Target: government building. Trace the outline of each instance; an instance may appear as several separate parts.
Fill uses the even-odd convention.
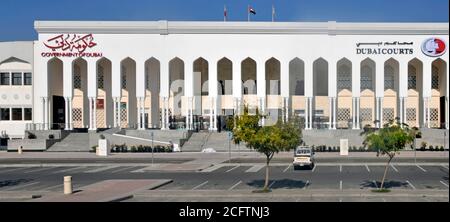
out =
[[[115,128],[136,130],[187,131],[201,130],[214,132],[225,129],[227,120],[242,112],[242,106],[247,105],[252,113],[258,111],[268,115],[261,124],[267,125],[288,120],[294,116],[300,117],[304,131],[337,131],[342,130],[359,132],[365,126],[379,127],[388,121],[396,118],[412,127],[446,130],[449,126],[448,82],[449,56],[448,49],[449,23],[361,23],[321,22],[244,22],[110,21],[35,21],[34,26],[39,38],[31,42],[0,42],[0,123],[1,135],[6,138],[24,138],[26,131],[58,130],[65,131],[95,131]]]

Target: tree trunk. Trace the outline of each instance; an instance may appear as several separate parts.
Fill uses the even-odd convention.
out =
[[[271,157],[267,156],[266,163],[266,171],[265,182],[263,190],[268,190],[269,180],[269,166],[270,158]]]
[[[380,190],[383,189],[384,182],[387,172],[388,166],[389,166],[391,161],[393,157],[390,157],[388,162],[385,168],[384,174],[381,182],[380,188],[379,188]]]

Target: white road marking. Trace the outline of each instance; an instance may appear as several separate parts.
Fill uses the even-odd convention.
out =
[[[237,186],[243,182],[241,181],[238,182],[228,189],[228,190],[232,190],[233,189]]]
[[[340,172],[342,172],[342,165],[340,165]]]
[[[342,179],[340,182],[340,190],[342,190]]]
[[[211,167],[205,169],[200,172],[211,172],[216,170],[222,167],[224,165],[217,164],[219,165],[215,165]]]
[[[80,166],[78,167],[65,169],[57,171],[51,172],[54,173],[60,173],[72,171],[76,171],[77,170],[86,168],[86,166]]]
[[[126,167],[115,170],[110,173],[116,173],[122,171],[126,171],[126,170],[134,168],[136,166],[128,166],[130,167]]]
[[[449,188],[449,185],[442,181],[439,182],[441,183],[448,188]]]
[[[393,166],[395,165],[391,164],[389,165],[397,172],[398,172],[397,168]]]
[[[282,171],[285,172],[293,165],[291,164],[289,164],[288,167],[287,167]]]
[[[235,169],[239,167],[239,165],[238,165],[234,167],[226,171],[226,172],[230,172]]]
[[[83,172],[85,173],[95,173],[104,171],[115,168],[119,167],[121,166],[104,166],[106,167],[101,167],[99,168],[86,171]]]
[[[370,172],[370,170],[367,164],[365,166],[368,172]]]
[[[195,190],[208,183],[208,181],[206,181],[198,185],[191,189],[191,190]]]
[[[416,189],[412,184],[412,183],[407,180],[405,181],[415,190]]]
[[[441,166],[446,169],[449,170],[448,164],[447,166],[443,164]]]
[[[386,202],[386,199],[384,198],[382,198],[383,202]]]
[[[49,191],[56,188],[64,186],[63,185],[63,183],[56,185],[48,187],[47,187],[44,189],[42,190],[46,190]]]
[[[377,184],[375,180],[372,181],[377,189],[378,189],[378,188]]]
[[[275,184],[276,181],[273,181],[269,186],[268,188],[270,188],[274,185],[272,184]]]
[[[33,182],[31,183],[27,183],[22,185],[14,186],[10,187],[6,189],[4,189],[4,191],[8,191],[20,189],[26,187],[40,183],[41,182]]]
[[[314,166],[311,172],[314,172],[316,168],[316,164],[314,164]]]
[[[250,168],[244,172],[248,173],[253,172],[257,172],[262,169],[265,165],[261,164],[257,165],[255,165]]]
[[[53,169],[55,167],[42,167],[42,168],[27,170],[29,171],[25,171],[22,173],[29,173],[41,171],[49,169]]]
[[[22,168],[14,168],[6,170],[1,170],[0,173],[12,172],[13,171],[19,170]]]
[[[309,183],[309,180],[307,180],[303,188],[304,189],[306,189]]]
[[[415,165],[424,172],[428,172],[426,170],[418,165]]]

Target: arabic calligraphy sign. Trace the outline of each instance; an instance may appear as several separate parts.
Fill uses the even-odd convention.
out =
[[[392,54],[397,55],[403,55],[401,54],[408,55],[413,54],[414,51],[412,47],[413,43],[414,42],[403,42],[395,41],[393,42],[380,42],[360,43],[356,43],[357,48],[356,50],[356,54],[380,55]],[[367,47],[368,46],[374,46],[372,47]],[[397,47],[397,46],[401,46],[402,47]],[[362,47],[362,46],[366,46],[366,47]]]
[[[82,35],[78,34],[61,34],[47,40],[47,41],[43,43],[48,49],[51,49],[51,52],[42,52],[40,56],[47,57],[102,57],[102,53],[96,52],[85,52],[89,47],[89,49],[94,47],[98,44],[94,42],[94,36],[91,34]]]

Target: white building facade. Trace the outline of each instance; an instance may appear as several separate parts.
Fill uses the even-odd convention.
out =
[[[87,128],[91,130],[114,127],[143,129],[150,128],[170,129],[177,128],[192,129],[199,127],[213,131],[223,126],[223,117],[232,116],[241,112],[244,104],[252,111],[258,110],[270,116],[261,124],[273,124],[278,120],[285,121],[295,115],[301,116],[304,129],[324,128],[329,129],[360,129],[367,125],[378,127],[390,120],[397,118],[411,126],[430,128],[448,128],[448,23],[348,23],[326,22],[303,23],[281,22],[117,22],[35,21],[35,28],[38,33],[38,40],[34,42],[33,58],[32,121],[26,129],[66,129]]]

